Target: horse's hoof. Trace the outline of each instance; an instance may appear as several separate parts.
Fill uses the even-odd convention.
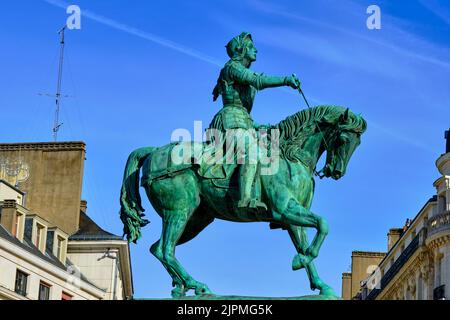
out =
[[[186,291],[184,287],[180,286],[176,286],[171,292],[172,299],[173,298],[181,298],[185,296],[186,296]]]
[[[199,296],[208,295],[213,295],[212,291],[205,285],[201,285],[203,286],[197,286],[199,287],[195,288],[195,295]]]
[[[334,290],[330,287],[328,286],[326,286],[320,289],[320,295],[330,297],[338,297]]]

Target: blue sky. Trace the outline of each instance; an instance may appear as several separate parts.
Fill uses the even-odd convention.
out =
[[[316,262],[322,278],[340,292],[341,273],[349,270],[351,250],[386,251],[388,228],[402,226],[407,218],[412,218],[434,192],[432,182],[439,176],[433,162],[444,150],[443,131],[449,128],[450,108],[449,78],[450,74],[450,5],[444,0],[398,1],[272,1],[252,0],[230,1],[87,1],[29,0],[3,2],[0,14],[0,38],[2,42],[0,65],[0,104],[2,112],[1,142],[51,141],[54,106],[52,99],[37,94],[55,92],[58,51],[58,31],[67,18],[64,7],[70,4],[80,5],[82,12],[82,29],[66,32],[67,47],[62,92],[71,96],[62,102],[60,140],[81,140],[87,143],[83,195],[88,202],[88,214],[104,228],[117,234],[122,234],[118,198],[124,166],[129,152],[141,146],[158,146],[169,142],[173,129],[185,128],[193,132],[193,120],[202,120],[206,126],[221,106],[212,102],[211,92],[221,66],[227,59],[224,46],[230,38],[244,30],[252,33],[259,57],[252,67],[255,71],[280,75],[296,73],[311,104],[335,104],[348,107],[367,118],[368,129],[350,163],[346,177],[338,181],[322,180],[317,182],[312,210],[328,219],[331,231]],[[219,294],[282,296],[310,294],[305,271],[291,271],[291,264],[295,252],[286,231],[272,231],[263,223],[238,224],[217,220],[194,240],[177,248],[177,256],[191,274]],[[165,270],[148,251],[149,246],[158,239],[161,229],[160,219],[145,199],[144,206],[150,221],[139,244],[131,246],[136,297],[169,297],[172,282]],[[291,89],[274,89],[260,92],[255,101],[253,117],[258,123],[275,123],[305,107],[301,98]],[[368,30],[366,8],[372,4],[379,5],[382,13],[381,30]]]

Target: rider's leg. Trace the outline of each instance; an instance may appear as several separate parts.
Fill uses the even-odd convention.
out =
[[[237,139],[237,161],[240,165],[239,172],[239,179],[240,199],[238,203],[238,208],[255,208],[267,210],[267,206],[259,200],[259,195],[252,196],[252,188],[257,171],[257,142],[255,130],[249,130],[239,129],[235,136]]]
[[[239,177],[240,199],[238,203],[238,207],[242,208],[243,207],[248,207],[252,205],[255,207],[252,201],[252,187],[256,173],[257,169],[257,164],[251,164],[247,163],[241,165],[240,168]]]

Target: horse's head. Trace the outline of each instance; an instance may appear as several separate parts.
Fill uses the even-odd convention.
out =
[[[350,112],[347,108],[339,117],[327,130],[328,134],[324,136],[327,153],[326,163],[322,170],[324,177],[331,177],[336,180],[339,179],[345,175],[348,163],[353,153],[360,143],[360,138],[366,129],[366,121],[361,117]]]

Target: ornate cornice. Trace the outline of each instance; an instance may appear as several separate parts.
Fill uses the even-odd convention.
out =
[[[435,237],[428,242],[427,245],[430,249],[435,249],[446,245],[450,243],[450,234],[443,234],[443,235],[436,237]]]
[[[436,161],[436,165],[438,169],[441,174],[445,175],[449,174],[450,164],[450,153],[448,153],[441,155]]]
[[[406,285],[410,291],[414,292],[416,288],[415,287],[415,275],[417,271],[421,272],[423,280],[428,280],[428,275],[432,268],[431,258],[432,256],[430,252],[426,247],[422,247],[423,249],[406,267],[403,271],[396,276],[388,287],[384,294],[381,291],[377,298],[378,300],[385,299],[401,299],[403,290]]]
[[[387,254],[384,252],[379,252],[361,251],[352,251],[352,258],[353,256],[364,257],[378,257],[382,258]]]

